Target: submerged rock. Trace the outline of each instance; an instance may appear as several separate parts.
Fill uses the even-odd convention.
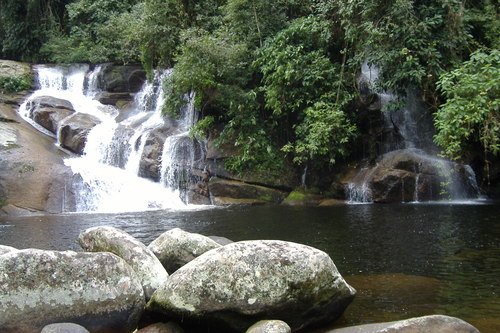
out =
[[[425,333],[429,332],[450,333],[479,333],[479,330],[466,322],[458,318],[441,315],[429,315],[431,316],[426,316],[398,321],[382,323],[362,325],[337,329],[331,330],[325,333],[399,333]]]
[[[40,333],[90,333],[87,329],[80,325],[72,323],[54,323],[56,324],[51,324],[44,327]]]
[[[168,274],[154,254],[142,243],[127,233],[113,227],[105,226],[90,228],[84,231],[79,235],[78,240],[81,247],[86,251],[98,252],[105,251],[113,253],[125,260],[136,272],[142,284],[147,299],[149,299],[153,293],[164,281],[168,276]]]
[[[214,204],[219,205],[244,204],[255,204],[280,203],[285,198],[286,193],[282,191],[258,185],[255,185],[237,181],[225,180],[217,178],[212,178],[209,183],[209,190],[214,202]]]
[[[148,309],[166,315],[200,322],[205,326],[213,326],[217,329],[228,329],[243,331],[258,320],[273,318],[287,322],[293,330],[301,329],[312,324],[331,321],[339,317],[355,295],[355,290],[345,282],[329,256],[325,253],[309,246],[283,241],[246,241],[233,243],[208,252],[195,259],[172,274],[156,292],[148,304]]]
[[[11,252],[0,256],[0,320],[0,331],[16,333],[27,332],[39,332],[48,324],[60,322],[72,322],[80,325],[93,332],[130,332],[135,328],[142,313],[145,302],[143,290],[135,273],[125,261],[110,253],[88,253],[68,251],[62,252],[27,249]]]
[[[167,272],[172,273],[189,262],[207,251],[220,247],[221,245],[208,237],[195,233],[190,233],[178,228],[176,228],[163,233],[148,246],[148,249],[152,251],[160,261],[167,271]]]
[[[282,321],[278,320],[262,320],[251,326],[246,332],[247,333],[290,333],[291,329],[288,324]]]

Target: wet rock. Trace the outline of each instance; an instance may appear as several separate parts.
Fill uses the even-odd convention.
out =
[[[246,332],[247,333],[290,333],[291,329],[288,324],[282,321],[278,320],[264,320],[258,322],[250,327]]]
[[[158,182],[161,177],[161,160],[164,142],[171,132],[165,128],[160,128],[152,131],[146,136],[144,135],[138,138],[136,145],[140,145],[142,140],[145,140],[142,154],[139,166],[139,176]]]
[[[432,315],[427,316],[392,322],[362,325],[337,329],[331,330],[325,333],[398,333],[425,333],[429,332],[452,333],[479,333],[479,330],[466,322],[458,318],[441,315]]]
[[[54,323],[56,324],[51,324],[46,326],[42,329],[41,333],[90,333],[87,329],[80,325],[72,323]]]
[[[147,299],[149,299],[153,293],[164,281],[168,276],[168,274],[154,254],[142,243],[127,233],[113,227],[104,226],[102,227],[95,227],[87,229],[79,234],[78,241],[81,247],[86,251],[98,252],[105,251],[113,253],[125,260],[136,272],[142,284]]]
[[[217,236],[206,236],[209,238],[213,240],[222,246],[227,245],[232,243],[235,242],[225,237]]]
[[[30,103],[30,117],[41,126],[56,135],[62,120],[66,118],[70,115],[75,112],[73,105],[69,101],[49,96],[41,96],[34,99]]]
[[[16,248],[4,245],[0,245],[0,255],[2,255],[13,251],[17,251],[17,249]]]
[[[278,190],[262,186],[250,184],[242,182],[228,180],[224,180],[219,178],[212,178],[209,183],[209,190],[215,205],[242,204],[255,204],[278,203],[285,199],[286,193]]]
[[[320,195],[309,193],[305,193],[298,191],[291,191],[288,195],[282,202],[283,205],[292,206],[316,206],[320,204],[326,198]]]
[[[121,66],[109,64],[103,70],[98,82],[98,88],[105,91],[114,93],[127,92],[138,92],[146,79],[146,71],[141,66],[131,65]]]
[[[121,92],[117,93],[111,92],[100,92],[96,97],[96,98],[99,102],[103,104],[116,106],[123,105],[132,100],[132,97],[130,93],[126,92]]]
[[[152,251],[160,261],[167,271],[167,272],[172,273],[189,262],[207,251],[220,247],[221,245],[208,237],[195,233],[190,233],[178,228],[176,228],[163,233],[148,246],[148,249]]]
[[[157,323],[149,325],[137,331],[137,333],[184,333],[184,330],[177,324],[173,322],[169,322],[167,323]]]
[[[273,318],[287,322],[294,331],[310,325],[334,320],[339,317],[354,297],[355,290],[346,283],[327,254],[314,248],[299,244],[281,241],[246,241],[233,243],[210,251],[193,260],[172,274],[155,293],[147,306],[149,310],[171,316],[200,322],[215,329],[228,329],[244,331],[258,320]]]
[[[93,332],[130,332],[135,328],[140,317],[145,303],[143,290],[135,273],[125,261],[110,253],[80,253],[69,251],[62,252],[29,249],[10,252],[0,256],[0,311],[0,332],[39,332],[48,324],[60,322],[70,322],[78,324]]]
[[[101,122],[97,117],[88,114],[80,113],[75,113],[74,115],[66,119],[61,126],[60,135],[60,145],[65,148],[77,154],[83,154],[87,136],[91,129]]]

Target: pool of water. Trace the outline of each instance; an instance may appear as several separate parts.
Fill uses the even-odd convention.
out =
[[[471,323],[483,332],[500,332],[500,205],[496,203],[464,203],[459,204],[443,203],[435,204],[347,205],[328,207],[288,207],[276,206],[213,208],[204,208],[186,211],[156,211],[116,214],[72,214],[23,217],[0,217],[0,244],[23,248],[33,248],[64,250],[80,250],[75,240],[81,231],[91,226],[110,225],[126,231],[147,244],[163,232],[176,227],[206,235],[224,236],[233,240],[266,239],[279,239],[311,245],[329,253],[345,279],[358,290],[355,301],[350,305],[342,318],[335,323],[334,327],[400,319],[436,313],[459,317]]]

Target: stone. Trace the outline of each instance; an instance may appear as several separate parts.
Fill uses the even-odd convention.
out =
[[[80,113],[76,113],[68,118],[66,118],[65,122],[61,125],[60,136],[60,145],[65,148],[74,153],[82,155],[83,154],[87,136],[90,131],[93,128],[101,122],[97,117],[88,114]]]
[[[278,320],[264,320],[258,322],[250,327],[246,332],[247,333],[291,333],[291,329],[288,324],[282,321]]]
[[[204,253],[213,249],[220,247],[221,245],[208,237],[195,233],[189,233],[179,228],[175,228],[163,233],[157,238],[149,244],[148,249],[152,251],[160,261],[167,271],[167,272],[172,273],[192,260]]]
[[[155,323],[147,326],[137,331],[137,333],[184,333],[184,330],[177,324],[173,322],[169,322],[167,323]]]
[[[80,325],[72,323],[55,323],[46,326],[42,329],[41,333],[90,333],[87,329]]]
[[[103,251],[111,252],[125,260],[134,270],[137,274],[143,287],[147,299],[149,299],[153,293],[164,281],[168,276],[168,274],[154,254],[142,243],[127,233],[114,227],[104,226],[88,228],[79,234],[78,241],[81,247],[86,251],[98,252]]]
[[[209,238],[213,240],[222,246],[227,245],[232,243],[235,242],[225,237],[219,236],[206,236]]]
[[[162,314],[168,317],[175,317],[188,321],[198,322],[208,327],[213,326],[215,331],[226,329],[244,331],[257,321],[272,318],[284,321],[295,331],[312,325],[332,321],[339,317],[354,297],[356,291],[344,281],[330,257],[322,251],[305,245],[282,241],[262,241],[236,242],[210,251],[193,260],[173,273],[155,293],[147,305],[148,310]]]
[[[88,253],[68,251],[49,251],[33,249],[28,249],[10,252],[0,256],[0,298],[0,331],[6,333],[39,332],[48,324],[62,322],[71,322],[82,326],[92,332],[131,332],[137,325],[145,304],[144,293],[137,275],[125,261],[112,253]]]
[[[131,65],[120,66],[116,65],[108,64],[103,70],[98,83],[98,88],[108,92],[114,93],[129,92],[134,93],[140,90],[146,78],[146,71],[141,66]]]
[[[14,77],[19,76],[30,75],[32,74],[31,67],[28,63],[25,63],[8,60],[0,60],[0,76],[5,77]]]
[[[431,315],[426,316],[391,322],[362,325],[337,329],[331,330],[324,333],[426,333],[430,332],[449,333],[479,333],[479,331],[473,326],[458,318],[442,315]]]
[[[64,119],[75,112],[72,104],[66,100],[48,96],[41,96],[33,99],[30,103],[30,117],[41,126],[56,135],[60,125],[63,119]]]
[[[132,97],[130,93],[126,92],[100,92],[96,97],[96,98],[99,102],[103,104],[116,106],[125,104],[127,102],[131,101]]]
[[[0,245],[0,255],[2,255],[13,251],[17,251],[17,249],[13,247],[4,245]]]
[[[233,204],[243,203],[244,204],[252,204],[261,203],[259,204],[271,203],[275,204],[281,202],[285,197],[286,193],[282,191],[262,186],[250,184],[242,182],[222,179],[218,178],[212,178],[209,183],[209,191],[215,204],[224,205],[228,203]]]

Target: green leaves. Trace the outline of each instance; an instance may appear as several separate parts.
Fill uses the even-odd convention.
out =
[[[441,76],[437,86],[447,100],[435,114],[435,126],[438,131],[434,141],[443,148],[444,155],[453,159],[460,159],[469,144],[480,143],[484,150],[485,154],[497,155],[500,150],[500,83],[498,79],[500,75],[500,51],[494,50],[489,52],[478,50],[472,54],[470,59],[454,70]]]

